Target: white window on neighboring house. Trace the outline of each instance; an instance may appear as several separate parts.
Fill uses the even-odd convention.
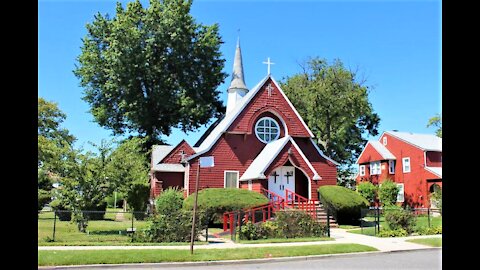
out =
[[[410,158],[408,157],[404,158],[402,158],[403,172],[406,173],[410,172],[411,171]]]
[[[397,202],[404,202],[404,185],[402,182],[401,184],[397,184],[397,185],[399,188],[399,190],[397,196]]]
[[[365,165],[360,165],[359,168],[359,175],[361,176],[365,176]]]
[[[227,188],[238,188],[239,186],[238,177],[239,179],[239,172],[237,171],[225,171],[224,174],[224,181],[225,179],[224,187]]]
[[[385,137],[387,136],[383,137],[383,145],[386,146],[387,144],[387,137]]]
[[[389,160],[389,174],[394,174],[395,172],[395,160]]]
[[[374,161],[376,162],[371,162],[370,165],[370,175],[380,175],[381,173],[381,166],[380,161]]]
[[[248,180],[248,190],[252,190],[252,180]]]

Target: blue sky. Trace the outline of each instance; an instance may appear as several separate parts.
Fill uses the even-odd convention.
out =
[[[358,68],[360,76],[366,79],[366,84],[373,87],[369,95],[374,110],[381,118],[379,132],[395,129],[399,131],[434,134],[434,128],[425,128],[429,118],[442,111],[441,58],[441,1],[274,1],[227,1],[195,0],[191,12],[197,21],[206,24],[218,23],[223,42],[221,50],[226,61],[224,71],[231,74],[235,47],[239,28],[246,85],[251,88],[267,74],[267,66],[261,63],[270,57],[272,61],[271,73],[277,81],[302,71],[297,63],[317,55],[330,61],[336,58],[341,59],[347,67]],[[98,12],[113,16],[116,2],[107,0],[72,1],[38,0],[38,96],[56,102],[67,115],[64,125],[78,139],[76,145],[90,149],[87,141],[98,143],[102,138],[109,139],[112,132],[97,125],[88,111],[89,105],[81,100],[83,90],[73,72],[83,39],[86,34],[85,24],[93,21],[93,16]],[[169,144],[176,144],[183,138],[193,145],[207,127],[203,127],[196,132],[184,133],[176,129],[169,137],[163,137]],[[226,90],[230,81],[229,77],[219,88],[222,93],[221,98],[226,105]],[[142,1],[146,7],[149,1]]]

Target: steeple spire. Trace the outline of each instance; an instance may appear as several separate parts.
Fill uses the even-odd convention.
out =
[[[242,59],[240,44],[240,39],[238,36],[237,43],[234,61],[232,77],[232,80],[229,89],[234,88],[240,89],[244,89],[248,90],[244,81],[244,77]]]
[[[228,93],[227,102],[227,106],[226,110],[227,114],[232,111],[236,104],[248,91],[248,89],[245,83],[244,78],[242,59],[240,44],[240,39],[238,36],[233,66],[232,79],[229,87],[227,91]]]

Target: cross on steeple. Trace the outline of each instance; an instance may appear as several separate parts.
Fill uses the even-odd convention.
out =
[[[266,62],[262,62],[263,64],[267,64],[268,70],[267,68],[268,72],[268,76],[269,75],[271,74],[270,70],[270,66],[273,64],[276,64],[270,61],[270,57],[268,57]]]
[[[271,176],[275,177],[274,178],[274,183],[276,183],[276,180],[277,176],[281,176],[278,174],[277,173],[275,170],[274,172]]]

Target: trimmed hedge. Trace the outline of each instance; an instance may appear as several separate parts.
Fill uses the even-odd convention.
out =
[[[321,201],[324,206],[329,208],[332,212],[332,214],[338,223],[339,224],[344,224],[355,225],[359,224],[359,220],[361,217],[361,209],[368,208],[369,202],[364,198],[356,192],[350,189],[343,187],[339,186],[327,185],[328,186],[323,186],[318,189]]]
[[[268,199],[263,195],[259,193],[245,189],[225,188],[209,188],[199,191],[197,204],[199,210],[203,211],[210,222],[221,223],[222,219],[223,213],[236,210],[240,210],[244,208],[252,207],[268,203]],[[194,193],[184,200],[183,207],[186,210],[192,210],[195,197]]]

